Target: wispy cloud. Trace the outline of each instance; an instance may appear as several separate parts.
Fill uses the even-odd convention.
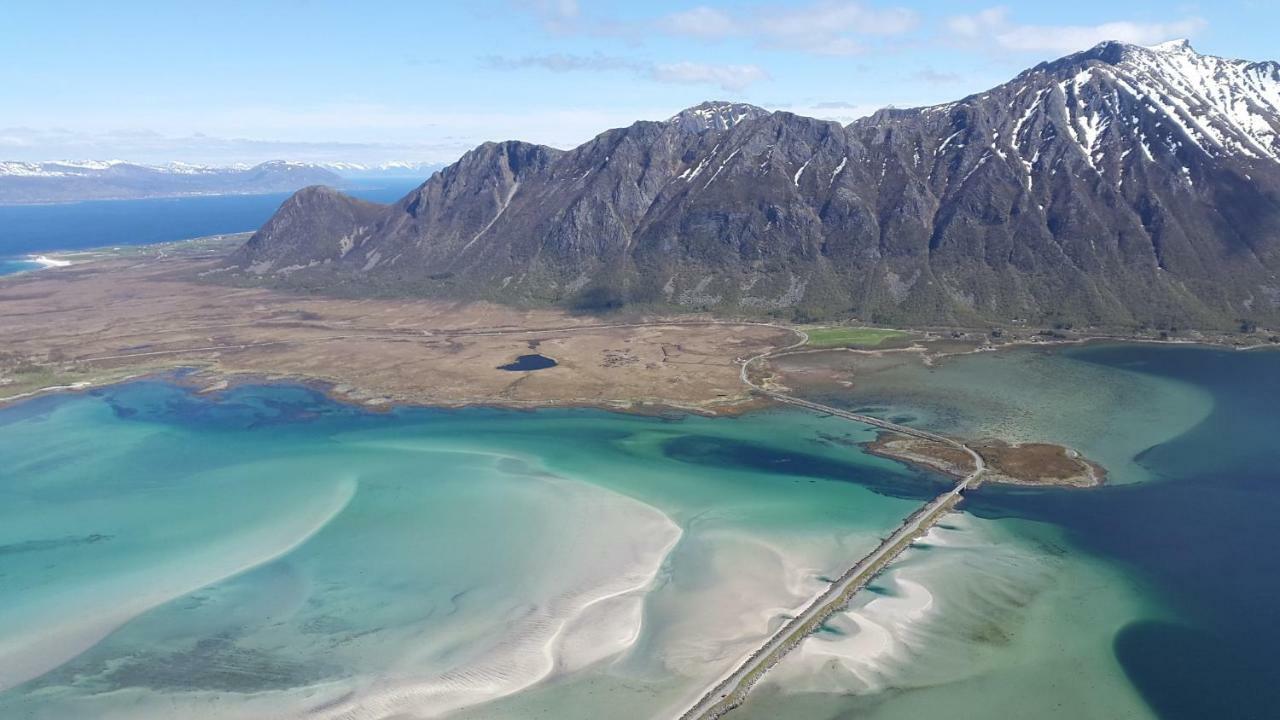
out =
[[[599,53],[588,55],[581,55],[557,53],[542,55],[533,55],[514,58],[492,55],[481,59],[482,65],[491,69],[508,70],[535,68],[557,72],[635,70],[643,68],[645,64],[623,57],[606,55]]]
[[[952,36],[966,42],[992,45],[1003,50],[1032,52],[1041,51],[1066,53],[1086,49],[1103,41],[1111,40],[1148,45],[1175,38],[1192,36],[1203,30],[1208,24],[1200,17],[1187,17],[1166,22],[1146,23],[1127,21],[1115,21],[1089,25],[1042,25],[1020,24],[1012,21],[1008,7],[999,6],[986,9],[974,14],[950,17],[945,25]]]
[[[910,79],[919,82],[935,85],[949,85],[958,83],[963,80],[963,76],[957,73],[939,71],[932,68],[924,68],[911,74]]]
[[[706,38],[740,37],[750,39],[761,47],[791,50],[820,55],[851,55],[864,51],[866,38],[902,35],[915,29],[921,20],[914,10],[898,7],[878,8],[859,2],[826,0],[802,6],[783,4],[765,5],[734,12],[707,6],[701,6],[667,15],[657,22],[659,30],[672,34]]]
[[[267,160],[382,162],[399,160],[435,162],[456,157],[458,152],[452,143],[302,141],[215,136],[199,133],[183,136],[169,136],[151,131],[130,129],[100,132],[55,130],[41,131],[28,128],[0,128],[0,159],[26,161],[116,159],[147,163],[163,163],[176,160],[214,165],[261,162]]]
[[[666,32],[682,35],[710,38],[721,38],[744,33],[746,29],[740,21],[724,10],[705,6],[700,6],[695,8],[670,14],[658,20],[658,27]]]
[[[379,162],[398,160],[451,163],[464,152],[487,140],[519,139],[563,148],[574,147],[607,128],[629,125],[638,118],[660,119],[671,115],[673,107],[638,108],[634,107],[602,108],[565,106],[553,109],[517,108],[501,111],[413,110],[366,104],[345,104],[304,108],[268,106],[238,107],[202,116],[204,132],[164,132],[145,129],[107,129],[91,127],[36,129],[30,126],[0,128],[0,160],[39,161],[63,159],[120,159],[148,163],[179,161],[216,165],[277,159],[324,161]],[[171,118],[152,116],[147,119],[172,127],[189,123],[186,116]],[[244,137],[244,117],[256,118],[255,137]]]
[[[525,0],[513,2],[513,4],[531,11],[538,17],[546,29],[556,32],[565,32],[574,29],[579,20],[581,13],[577,0]]]
[[[622,57],[599,54],[579,55],[555,53],[551,54],[510,58],[499,56],[489,56],[481,59],[482,64],[490,69],[511,70],[534,68],[560,73],[569,72],[603,72],[626,71],[655,82],[678,84],[695,84],[715,86],[728,91],[740,91],[751,85],[770,78],[765,70],[753,64],[722,64],[687,62],[654,63]]]
[[[756,65],[725,65],[684,62],[657,64],[649,70],[649,76],[659,82],[686,84],[714,84],[727,91],[740,91],[753,84],[768,79],[768,74]]]
[[[625,39],[630,42],[637,42],[642,39],[644,29],[640,23],[622,21],[600,12],[593,12],[590,4],[584,9],[577,0],[509,0],[509,4],[516,10],[531,15],[544,30],[557,35],[583,35]]]
[[[783,109],[799,115],[837,122],[846,124],[880,109],[880,105],[842,101],[810,101],[792,104],[786,107],[782,107],[770,104],[765,106],[774,109]]]

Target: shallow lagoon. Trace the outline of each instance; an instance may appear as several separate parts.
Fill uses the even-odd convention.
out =
[[[86,395],[42,398],[0,410],[0,451],[13,469],[0,484],[0,664],[14,686],[0,693],[0,717],[192,717],[384,717],[413,708],[469,718],[667,717],[853,556],[860,555],[943,481],[865,455],[849,445],[870,436],[852,423],[793,412],[757,413],[739,419],[649,418],[588,411],[401,410],[371,414],[289,386],[242,388],[207,398],[164,383],[133,383]],[[776,669],[735,715],[746,719],[871,717],[1262,718],[1277,705],[1279,556],[1272,536],[1279,492],[1280,355],[1179,347],[1104,346],[975,355],[892,379],[912,393],[879,411],[949,430],[1003,424],[1002,408],[1021,405],[1018,426],[1032,439],[1059,440],[1120,465],[1116,485],[1092,491],[984,488]],[[856,407],[891,398],[886,389],[866,381],[843,400]],[[964,415],[963,397],[997,413]],[[1097,426],[1082,421],[1092,405]]]
[[[140,381],[82,395],[41,398],[0,410],[0,451],[8,466],[0,490],[0,687],[0,715],[38,718],[220,717],[386,717],[405,712],[435,715],[480,703],[477,716],[525,717],[533,706],[558,717],[596,717],[605,705],[618,717],[651,717],[685,702],[822,585],[820,579],[866,551],[941,482],[851,449],[864,431],[840,421],[781,411],[737,419],[649,418],[590,411],[400,410],[379,414],[337,404],[299,386],[242,387],[214,397],[162,383]]]
[[[1274,649],[1280,641],[1280,616],[1273,601],[1280,589],[1280,554],[1274,540],[1274,521],[1280,505],[1280,354],[1146,345],[1095,345],[1054,350],[1026,349],[956,358],[936,368],[899,368],[865,378],[843,397],[850,405],[870,404],[930,426],[981,434],[1010,421],[1007,406],[1017,405],[1016,427],[1028,439],[1058,440],[1115,464],[1117,485],[1089,491],[983,487],[965,502],[965,512],[909,552],[843,615],[780,666],[738,713],[746,720],[785,716],[801,720],[851,717],[1224,718],[1271,718],[1280,696]],[[868,668],[867,653],[847,653],[852,642],[881,637],[886,648]]]
[[[1125,484],[1150,479],[1149,468],[1137,460],[1144,450],[1183,433],[1205,420],[1215,406],[1211,388],[1181,378],[1144,372],[1146,358],[1165,351],[1195,353],[1195,348],[1132,344],[1126,359],[1107,365],[1089,360],[1109,345],[1081,347],[1026,347],[948,357],[931,367],[923,365],[915,352],[892,352],[859,360],[850,388],[820,394],[823,402],[928,428],[940,433],[969,438],[997,437],[1012,442],[1051,442],[1073,446],[1107,468],[1109,484]]]

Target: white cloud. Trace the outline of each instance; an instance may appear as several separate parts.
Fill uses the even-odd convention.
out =
[[[30,127],[0,128],[0,160],[30,161],[116,158],[147,163],[178,161],[217,165],[278,159],[325,161],[376,162],[395,160],[451,163],[464,152],[485,141],[517,139],[564,148],[576,146],[608,128],[629,125],[638,118],[661,119],[672,115],[671,107],[570,107],[456,111],[429,108],[415,109],[366,104],[345,104],[309,107],[256,106],[232,107],[190,115],[175,107],[171,116],[158,112],[145,116],[155,129],[111,129],[128,126],[139,118],[123,109],[119,115],[96,113],[85,117],[86,124],[72,129],[35,130]],[[53,123],[24,122],[25,126],[55,127]]]
[[[690,62],[652,63],[621,57],[598,54],[585,56],[556,54],[511,58],[492,56],[480,59],[487,68],[499,70],[512,70],[535,68],[559,73],[568,72],[598,72],[629,71],[642,78],[664,83],[715,85],[725,90],[739,91],[755,83],[769,78],[768,73],[756,65],[712,64]]]
[[[821,55],[852,55],[863,51],[865,45],[856,38],[875,36],[894,36],[909,32],[919,25],[918,13],[905,8],[874,8],[863,3],[840,0],[824,0],[802,6],[784,4],[764,5],[734,14],[724,10],[703,6],[665,16],[658,23],[659,29],[672,34],[706,38],[744,37],[763,47],[786,49]]]
[[[851,38],[843,37],[835,37],[808,44],[806,49],[813,54],[838,57],[858,54],[864,51],[864,46]]]
[[[1166,22],[1146,23],[1118,21],[1089,25],[1037,25],[1019,24],[1012,21],[1007,7],[999,6],[986,9],[972,15],[958,16],[948,19],[947,28],[955,38],[974,43],[990,43],[1003,50],[1032,52],[1041,51],[1068,53],[1086,49],[1104,41],[1113,40],[1143,45],[1150,45],[1174,38],[1192,36],[1206,28],[1206,21],[1197,17],[1189,17]]]
[[[674,34],[715,38],[738,34],[744,30],[735,19],[723,10],[703,6],[699,6],[686,11],[676,12],[661,19],[658,24],[661,29]]]
[[[940,71],[927,67],[910,74],[910,78],[920,82],[935,85],[953,85],[957,84],[963,80],[963,76],[958,73]]]
[[[866,116],[880,109],[881,105],[865,103],[855,103],[844,101],[821,101],[823,102],[802,103],[785,107],[769,106],[773,109],[783,109],[798,115],[833,121],[845,124]]]
[[[768,74],[760,67],[753,65],[722,65],[687,62],[655,64],[648,75],[658,82],[689,84],[714,84],[727,91],[740,91],[752,84],[769,78]]]
[[[609,17],[608,12],[602,12],[599,3],[580,6],[578,0],[507,0],[511,6],[532,16],[547,32],[558,35],[582,35],[623,39],[633,44],[643,38],[641,24]]]
[[[483,65],[491,69],[508,70],[538,68],[560,73],[578,71],[593,71],[634,70],[642,68],[643,64],[627,58],[596,53],[591,55],[579,55],[559,53],[542,55],[534,55],[515,58],[500,56],[488,56],[481,59]]]
[[[547,29],[554,31],[568,31],[572,30],[580,15],[580,10],[577,0],[535,0],[523,2],[515,0],[516,6],[523,6],[534,13],[542,22]]]
[[[898,35],[914,29],[918,23],[918,16],[914,11],[903,8],[876,9],[857,2],[823,2],[805,7],[766,11],[760,30],[768,34],[791,37],[820,36],[837,33],[853,33],[867,35]]]

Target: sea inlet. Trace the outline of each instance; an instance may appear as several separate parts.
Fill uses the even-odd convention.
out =
[[[771,410],[735,418],[649,417],[586,410],[400,409],[373,413],[292,385],[239,386],[217,394],[197,394],[176,383],[146,381],[20,402],[0,410],[0,717],[394,717],[525,718],[666,717],[684,706],[920,504],[952,481],[861,452],[873,429],[797,410]],[[745,718],[946,717],[1144,718],[1265,717],[1278,703],[1272,650],[1280,641],[1274,605],[1280,565],[1270,526],[1280,510],[1280,354],[1136,345],[1097,345],[1060,350],[1022,349],[948,359],[936,367],[891,367],[825,401],[959,436],[1003,435],[1066,443],[1109,466],[1110,485],[1093,490],[983,487],[772,671],[734,715]]]

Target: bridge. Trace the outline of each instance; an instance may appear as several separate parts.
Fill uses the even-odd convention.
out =
[[[750,379],[750,368],[754,364],[804,345],[809,340],[803,331],[796,330],[800,340],[790,346],[751,357],[743,362],[740,375],[743,382],[757,392],[780,402],[870,425],[901,434],[946,444],[966,452],[973,460],[973,470],[947,491],[931,500],[908,517],[892,534],[835,580],[800,612],[770,635],[761,645],[698,699],[695,704],[679,716],[679,720],[711,720],[721,717],[743,702],[753,685],[792,649],[836,612],[847,605],[853,596],[900,554],[951,510],[962,499],[962,493],[974,484],[985,469],[985,462],[976,451],[955,439],[796,397],[766,388]]]

